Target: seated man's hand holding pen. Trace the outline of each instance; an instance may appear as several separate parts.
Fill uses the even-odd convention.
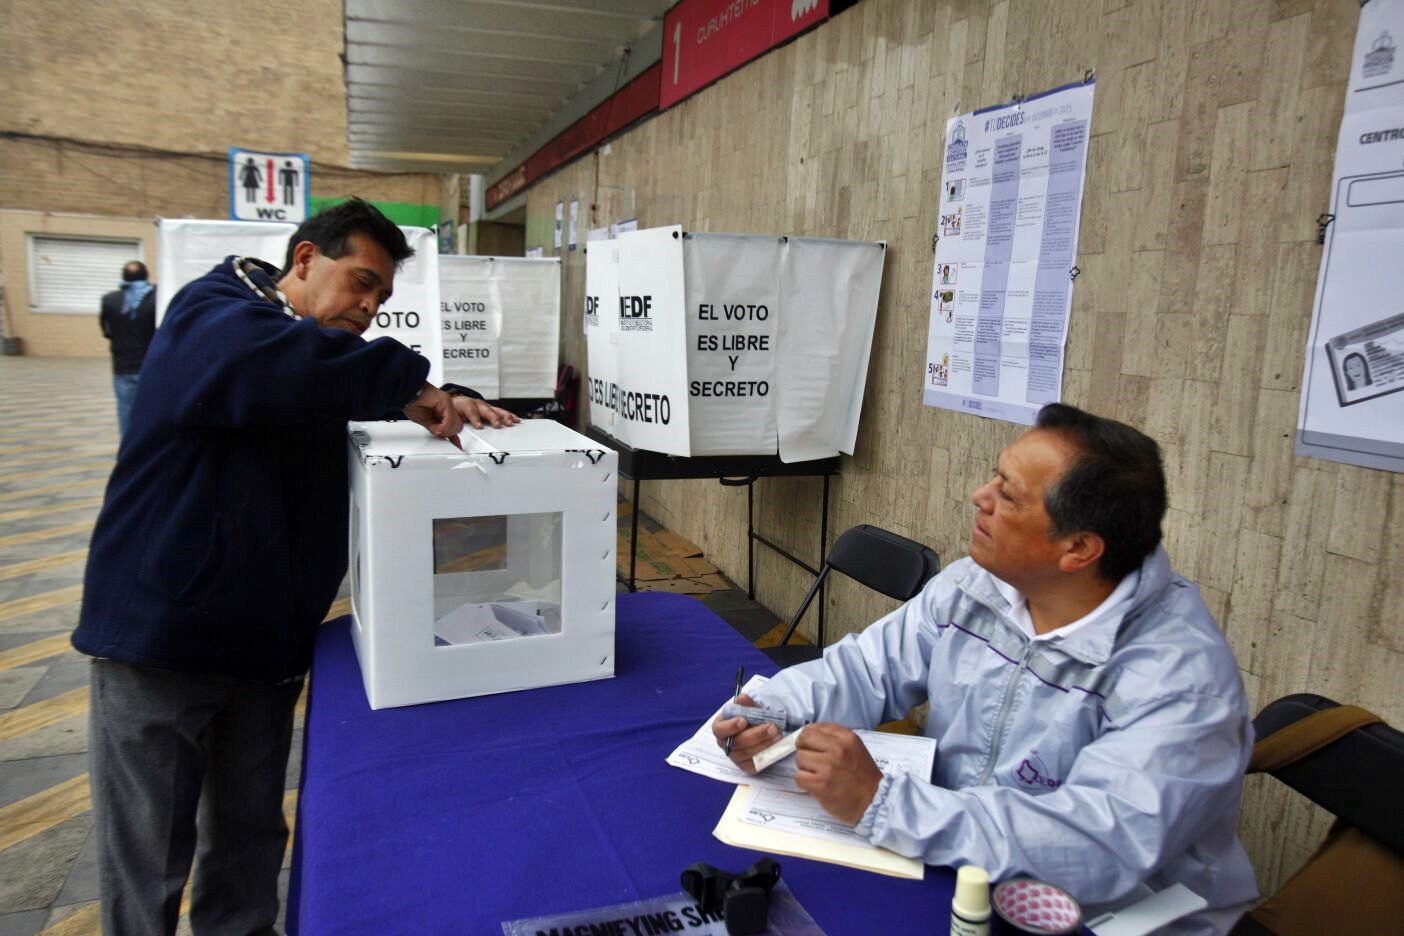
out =
[[[729,757],[736,766],[752,775],[757,772],[752,761],[753,756],[780,739],[781,733],[775,724],[765,723],[749,727],[746,718],[738,716],[730,719],[718,718],[713,722],[712,729],[718,745],[728,751],[727,742],[730,738]],[[736,702],[751,707],[757,704],[745,693],[736,696]]]

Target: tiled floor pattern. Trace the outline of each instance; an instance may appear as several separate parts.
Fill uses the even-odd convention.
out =
[[[0,936],[94,936],[99,933],[96,872],[87,773],[88,661],[70,647],[68,637],[77,620],[88,542],[118,442],[107,361],[0,357]],[[639,588],[695,594],[757,645],[773,644],[780,630],[775,618],[720,575],[695,547],[641,515]],[[284,807],[292,822],[300,765],[302,708],[300,704]],[[349,602],[343,597],[330,609],[330,618],[347,613]],[[628,505],[620,504],[621,532],[627,536]],[[190,931],[183,917],[180,932]]]

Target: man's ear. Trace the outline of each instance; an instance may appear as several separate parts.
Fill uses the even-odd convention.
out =
[[[321,254],[316,244],[310,241],[301,241],[293,248],[293,263],[291,273],[301,279],[305,280],[311,264],[316,257]]]
[[[1087,531],[1080,531],[1062,538],[1063,552],[1059,559],[1060,570],[1067,573],[1075,573],[1094,567],[1105,551],[1105,542],[1100,535]]]

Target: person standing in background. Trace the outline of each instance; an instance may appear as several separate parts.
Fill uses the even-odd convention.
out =
[[[155,331],[155,288],[148,280],[148,269],[141,261],[131,261],[123,267],[121,288],[103,296],[101,303],[100,324],[103,333],[110,343],[113,366],[113,380],[120,434],[126,436],[132,404],[137,388],[139,371]]]

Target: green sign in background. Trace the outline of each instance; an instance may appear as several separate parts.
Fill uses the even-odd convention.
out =
[[[367,201],[381,211],[389,219],[399,225],[432,228],[438,223],[439,209],[437,205],[369,200]],[[315,214],[325,208],[350,200],[346,197],[321,197],[313,195],[309,197],[311,213]]]

